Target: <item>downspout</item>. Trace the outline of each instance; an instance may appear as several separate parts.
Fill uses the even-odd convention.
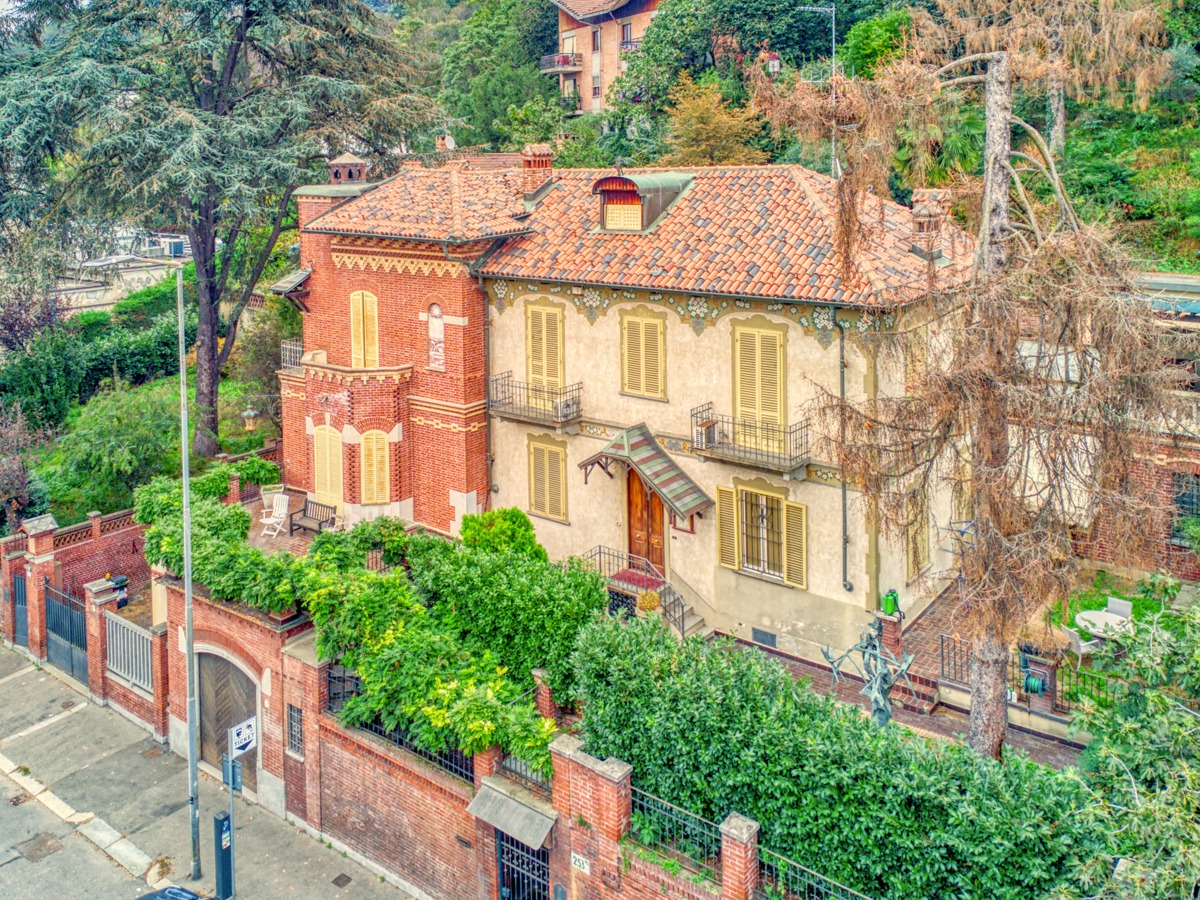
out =
[[[848,568],[849,539],[848,522],[848,492],[843,463],[839,459],[839,474],[841,490],[843,590],[853,593],[854,585],[849,581]],[[846,377],[845,322],[838,318],[835,311],[834,321],[839,331],[839,353],[840,399],[842,406],[840,411],[839,438],[840,445],[844,446],[846,438],[846,418],[844,408],[846,400]]]

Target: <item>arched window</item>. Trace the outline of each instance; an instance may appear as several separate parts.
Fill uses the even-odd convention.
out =
[[[429,368],[441,371],[445,369],[444,331],[445,327],[443,312],[439,304],[435,303],[430,305],[428,312],[429,358]]]
[[[367,432],[362,435],[361,452],[361,501],[364,505],[388,503],[390,486],[389,450],[387,433],[376,430]]]
[[[374,295],[364,291],[358,291],[351,294],[350,303],[352,358],[352,368],[378,368],[378,334],[377,299]]]

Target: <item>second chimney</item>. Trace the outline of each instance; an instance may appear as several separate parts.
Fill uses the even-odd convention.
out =
[[[939,258],[942,253],[942,234],[948,214],[949,192],[944,190],[919,188],[912,191],[912,252],[929,260]]]
[[[533,195],[552,178],[552,169],[553,151],[549,144],[530,144],[525,146],[521,153],[523,184],[526,195]]]

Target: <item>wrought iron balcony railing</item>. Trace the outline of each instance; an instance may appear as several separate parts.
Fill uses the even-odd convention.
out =
[[[641,39],[621,40],[620,48],[621,52],[630,52],[638,50],[641,44]]]
[[[779,425],[715,414],[710,403],[692,409],[691,414],[693,450],[698,454],[740,463],[753,467],[788,473],[792,472],[807,464],[810,459],[808,422],[801,422],[791,425]]]
[[[286,339],[281,341],[281,368],[286,371],[293,372],[302,372],[303,341],[299,339]]]
[[[542,386],[514,380],[510,371],[488,379],[488,403],[489,411],[501,417],[561,427],[576,423],[582,418],[582,382],[560,388]]]
[[[553,73],[569,71],[582,70],[582,54],[575,52],[561,52],[541,57],[539,68],[544,73]]]

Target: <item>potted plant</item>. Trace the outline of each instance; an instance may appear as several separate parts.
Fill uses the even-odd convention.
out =
[[[273,505],[273,500],[275,496],[284,492],[284,485],[280,483],[266,484],[261,486],[261,498],[264,510],[270,510]]]
[[[639,616],[645,617],[647,614],[655,612],[659,610],[661,606],[661,598],[658,592],[654,590],[645,590],[637,597],[636,606]]]

